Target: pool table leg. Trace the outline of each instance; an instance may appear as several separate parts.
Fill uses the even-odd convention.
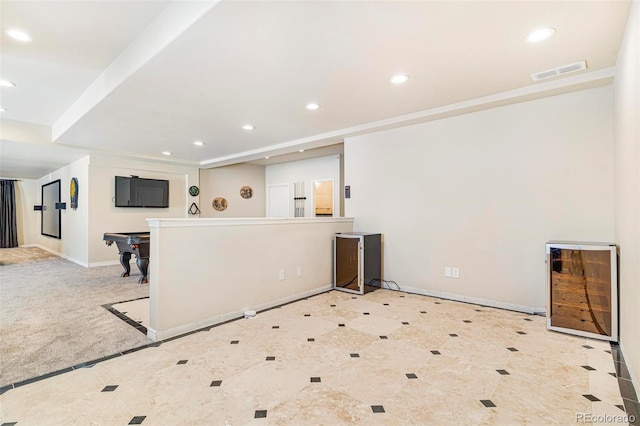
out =
[[[149,258],[143,257],[137,257],[136,262],[136,264],[141,273],[141,276],[137,282],[141,284],[148,283],[147,274],[148,274],[148,270]]]
[[[121,277],[128,277],[130,274],[130,266],[129,262],[132,254],[129,252],[122,252],[120,255],[120,262],[124,269],[124,271],[121,275]]]

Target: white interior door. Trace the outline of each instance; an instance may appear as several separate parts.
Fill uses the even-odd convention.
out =
[[[289,185],[285,183],[286,184],[276,184],[268,185],[267,190],[267,217],[289,217]]]

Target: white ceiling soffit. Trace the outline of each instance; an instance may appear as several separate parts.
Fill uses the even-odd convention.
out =
[[[0,22],[2,31],[12,28],[26,29],[34,40],[30,43],[22,43],[11,39],[3,33],[1,39],[1,58],[0,67],[2,78],[16,84],[15,88],[1,90],[2,104],[9,110],[2,113],[2,118],[51,126],[105,69],[167,5],[168,1],[22,1],[1,0],[0,5]]]
[[[55,124],[53,132],[59,144],[160,158],[160,151],[171,151],[174,159],[210,166],[262,157],[267,153],[290,152],[300,145],[309,148],[339,142],[348,135],[437,118],[597,85],[610,81],[629,9],[630,2],[501,1],[449,2],[233,2],[178,2],[168,5],[191,16],[177,23],[165,8]],[[586,60],[591,71],[532,84],[530,73],[581,60]],[[537,44],[524,43],[524,37],[532,28],[549,25],[558,30],[553,38]],[[407,73],[411,79],[403,85],[390,85],[389,78],[398,72]],[[322,105],[318,111],[306,111],[304,104],[314,101]],[[161,21],[175,26],[166,34],[155,34],[165,28]],[[247,122],[257,127],[251,131],[241,129]],[[199,11],[196,6],[180,8],[181,4],[200,3]],[[206,145],[197,148],[192,141],[201,139]]]

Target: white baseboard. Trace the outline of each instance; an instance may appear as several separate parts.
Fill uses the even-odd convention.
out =
[[[246,310],[254,310],[258,312],[281,305],[328,291],[332,289],[332,285],[328,285],[311,290],[253,306],[248,306],[240,311],[231,312],[220,315],[207,318],[203,320],[185,324],[165,330],[156,330],[147,326],[147,337],[152,340],[157,341],[166,339],[206,327],[212,326],[227,321],[243,317]]]
[[[401,291],[410,293],[434,297],[450,300],[474,304],[489,307],[499,308],[514,311],[532,314],[543,314],[546,312],[545,308],[534,307],[530,306],[507,303],[487,299],[471,297],[449,293],[429,290],[418,288],[402,286]],[[397,290],[385,284],[384,288],[395,290]]]
[[[117,260],[113,260],[109,261],[93,262],[89,263],[88,267],[92,268],[94,267],[111,266],[115,265],[119,265],[121,263]]]

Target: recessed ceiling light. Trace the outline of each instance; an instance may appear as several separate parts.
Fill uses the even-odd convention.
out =
[[[256,128],[252,125],[250,124],[246,124],[241,127],[245,130],[253,130]]]
[[[268,156],[263,157],[266,159],[267,159],[271,158]]]
[[[203,146],[204,144],[205,143],[199,140],[196,141],[194,141],[193,144],[197,146]]]
[[[8,81],[4,80],[0,80],[0,86],[5,87],[15,87],[15,83]]]
[[[7,111],[6,108],[2,107],[0,107],[0,112],[6,112]]]
[[[16,40],[23,42],[28,42],[32,41],[32,39],[30,35],[23,31],[18,29],[10,29],[6,31],[7,35]]]
[[[526,41],[532,43],[539,42],[545,40],[549,38],[555,34],[556,30],[553,28],[547,27],[549,28],[541,28],[533,31],[528,34],[525,38]]]
[[[316,103],[310,103],[306,105],[306,108],[309,110],[316,110],[320,108],[320,105]]]
[[[393,76],[390,80],[391,83],[396,84],[401,84],[406,82],[409,80],[409,76],[404,74],[400,74]]]
[[[168,156],[172,155],[172,153],[168,151],[163,151],[162,154]]]
[[[304,152],[305,150],[304,149],[300,149],[299,152]]]

